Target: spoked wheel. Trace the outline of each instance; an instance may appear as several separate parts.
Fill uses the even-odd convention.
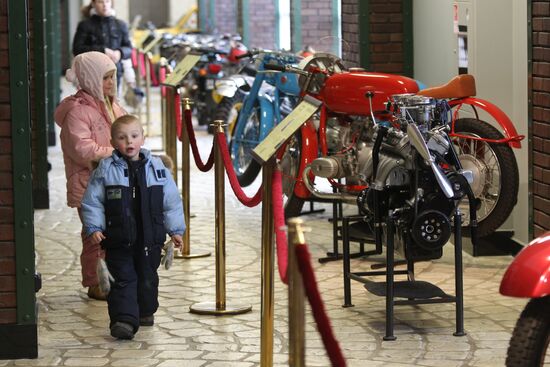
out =
[[[260,125],[260,106],[256,103],[251,112],[242,125],[236,124],[234,129],[234,133],[230,143],[230,150],[234,168],[239,182],[241,186],[248,186],[255,180],[261,168],[260,164],[253,159],[251,152],[259,143]]]
[[[302,210],[304,204],[304,200],[296,195],[294,191],[296,184],[298,178],[301,158],[301,132],[299,131],[290,138],[285,147],[285,150],[280,161],[280,165],[282,170],[282,186],[285,203],[284,204],[285,218],[289,218],[299,216]]]
[[[229,143],[230,139],[231,140],[233,132],[237,119],[239,113],[242,107],[244,97],[242,93],[237,92],[232,98],[224,97],[218,105],[214,116],[214,120],[222,120],[226,126],[226,135]],[[209,133],[211,129],[209,125]]]
[[[542,298],[531,299],[526,306],[519,318],[513,331],[507,354],[506,367],[534,366],[550,366],[550,357],[548,349],[550,338],[550,314],[548,311],[550,308],[550,295]]]
[[[519,178],[517,163],[513,152],[509,145],[490,143],[484,141],[455,137],[451,138],[463,169],[473,171],[473,181],[471,185],[474,195],[479,201],[479,206],[477,210],[478,236],[485,236],[492,233],[504,223],[511,213],[517,201]],[[502,139],[503,135],[496,129],[485,121],[471,118],[465,118],[455,121],[455,133],[462,135],[495,140]],[[464,199],[460,205],[464,220],[463,225],[469,225],[469,207],[468,200]]]

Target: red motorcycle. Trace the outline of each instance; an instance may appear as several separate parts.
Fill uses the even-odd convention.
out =
[[[548,280],[550,276],[550,231],[534,240],[526,247],[519,252],[504,274],[500,287],[500,294],[513,297],[530,298],[519,318],[514,328],[507,353],[506,366],[541,366],[550,363],[550,356],[546,356],[550,338],[550,284]]]
[[[516,203],[519,183],[518,168],[512,148],[520,148],[523,136],[519,136],[510,119],[496,105],[476,97],[475,82],[472,75],[459,75],[444,86],[420,90],[418,82],[410,78],[397,75],[369,72],[359,69],[346,70],[339,58],[329,54],[317,54],[303,61],[299,69],[287,65],[283,71],[293,71],[300,74],[301,91],[322,101],[317,124],[314,119],[305,123],[301,129],[286,145],[280,156],[284,174],[283,188],[287,198],[285,213],[287,217],[299,215],[305,200],[314,196],[316,200],[329,200],[340,199],[352,202],[368,184],[367,176],[372,165],[372,148],[377,124],[391,124],[391,115],[388,111],[388,103],[394,95],[415,94],[424,99],[444,99],[453,110],[450,136],[463,169],[472,172],[473,180],[471,187],[476,198],[478,227],[478,236],[484,236],[496,230],[508,217]],[[326,178],[338,190],[337,194],[320,192],[313,187],[314,176]],[[478,110],[484,110],[498,123],[499,130],[478,117]],[[461,204],[465,226],[469,223],[468,201],[464,200]],[[463,118],[458,114],[467,106],[471,107],[475,117]],[[430,107],[414,106],[415,113],[424,113],[428,119],[431,112]],[[307,181],[302,177],[308,166]],[[337,183],[336,179],[344,179],[344,184]]]

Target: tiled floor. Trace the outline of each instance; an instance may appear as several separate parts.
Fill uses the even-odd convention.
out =
[[[109,336],[106,303],[88,299],[84,289],[80,286],[79,237],[80,226],[76,210],[65,207],[65,181],[60,148],[51,147],[48,158],[53,167],[49,175],[51,209],[37,211],[35,215],[37,270],[42,273],[43,286],[38,294],[39,314],[39,358],[35,360],[0,361],[0,366],[159,366],[259,366],[260,350],[261,206],[248,209],[239,203],[226,182],[226,217],[227,305],[237,302],[253,305],[252,311],[243,315],[215,317],[189,313],[189,306],[198,302],[215,300],[215,256],[186,260],[176,260],[171,270],[161,269],[160,306],[154,327],[142,327],[133,341],[117,341]],[[392,342],[382,341],[384,333],[384,299],[367,293],[360,283],[352,282],[353,308],[343,308],[342,262],[314,263],[315,272],[325,305],[349,366],[503,366],[510,333],[526,300],[503,297],[498,292],[500,279],[511,257],[495,257],[475,258],[464,253],[465,328],[468,334],[463,337],[453,337],[455,312],[453,304],[442,304],[395,307],[395,333],[397,340]],[[192,163],[191,182],[191,210],[194,215],[190,225],[192,249],[207,249],[214,252],[214,172],[202,173]],[[274,365],[288,365],[288,331],[287,288],[275,275]],[[446,245],[443,259],[417,264],[417,278],[435,283],[450,294],[454,293],[453,246]],[[327,212],[303,217],[312,231],[306,236],[314,259],[321,257],[332,247],[332,228],[329,222],[330,208],[327,204]],[[306,334],[306,365],[311,366],[326,366],[330,364],[308,306]],[[197,137],[204,157],[211,146],[211,136],[200,130]],[[367,270],[372,262],[369,258],[352,260],[353,270]],[[247,192],[251,194],[259,185],[258,180]],[[159,139],[151,138],[149,142],[153,148]]]

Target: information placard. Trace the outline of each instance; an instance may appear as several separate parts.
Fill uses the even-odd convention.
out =
[[[168,75],[163,84],[175,87],[179,86],[179,84],[182,80],[195,65],[199,60],[202,56],[199,54],[194,54],[190,53],[185,56],[176,66],[174,70]]]
[[[305,98],[294,108],[292,112],[288,115],[276,126],[273,129],[262,142],[253,149],[252,154],[253,158],[262,164],[269,160],[289,137],[290,138],[301,126],[305,122],[316,112],[321,104],[319,100],[309,96],[305,96]]]

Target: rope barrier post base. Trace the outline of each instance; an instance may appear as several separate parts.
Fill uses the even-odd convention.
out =
[[[219,145],[215,140],[215,155],[214,159],[215,177],[215,217],[216,226],[215,230],[216,246],[216,302],[206,302],[195,304],[190,306],[190,312],[198,314],[220,315],[232,315],[245,313],[251,311],[252,306],[233,303],[229,305],[226,302],[226,284],[225,273],[226,269],[225,262],[225,184],[225,169],[221,150]],[[219,139],[219,135],[223,136],[224,130],[223,120],[215,120],[216,135],[215,139]]]
[[[184,210],[186,226],[187,229],[184,235],[182,250],[178,250],[174,255],[175,258],[188,259],[206,257],[211,255],[211,251],[201,250],[195,250],[192,254],[190,246],[190,218],[192,217],[190,213],[190,144],[189,133],[187,130],[187,125],[182,122],[181,133],[182,155],[181,154],[182,165],[182,201]],[[188,98],[182,98],[182,119],[188,118],[190,114],[192,101]]]
[[[272,186],[272,177],[275,165],[275,159],[271,158],[262,166],[262,183],[263,187],[262,204],[262,242],[261,265],[261,324],[260,367],[273,367],[274,300],[274,245],[273,241],[274,229],[274,221],[272,209],[273,200],[271,196]]]
[[[289,335],[289,366],[300,367],[305,366],[305,291],[296,256],[296,247],[300,245],[305,245],[305,241],[303,227],[303,220],[299,218],[290,218],[288,221],[288,236],[291,247],[288,253],[288,279]]]

